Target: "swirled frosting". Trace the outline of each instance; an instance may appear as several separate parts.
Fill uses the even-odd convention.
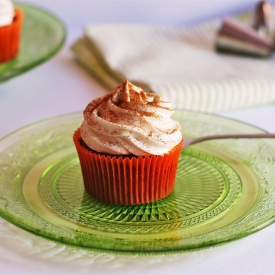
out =
[[[11,24],[13,20],[15,12],[14,11],[14,7],[11,1],[9,0],[0,0],[0,27],[6,26]]]
[[[81,126],[80,132],[82,138],[88,147],[98,152],[120,155],[133,154],[138,156],[153,155],[163,155],[176,145],[182,140],[182,135],[180,131],[180,124],[169,117],[173,112],[171,108],[171,103],[163,101],[159,95],[145,92],[140,88],[135,86],[128,81],[122,83],[112,92],[89,103],[84,112],[84,120]]]

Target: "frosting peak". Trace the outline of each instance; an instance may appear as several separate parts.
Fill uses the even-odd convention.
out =
[[[148,94],[145,92],[140,88],[135,86],[130,82],[127,80],[119,85],[114,91],[115,92],[116,92],[116,100],[118,104],[121,102],[137,102],[143,104],[145,104],[149,102],[153,102],[155,98],[159,98],[159,96],[151,94]]]
[[[114,91],[89,103],[84,112],[84,120],[81,127],[81,136],[85,143],[92,149],[98,152],[123,155],[128,154],[132,154],[140,156],[145,155],[161,155],[166,153],[181,141],[182,137],[180,130],[180,124],[169,117],[173,112],[171,108],[171,104],[162,100],[159,95],[151,93],[147,93],[140,88],[135,86],[127,80],[118,86]]]
[[[13,20],[15,12],[14,11],[14,7],[11,1],[9,0],[0,0],[0,27],[6,26],[11,24]]]

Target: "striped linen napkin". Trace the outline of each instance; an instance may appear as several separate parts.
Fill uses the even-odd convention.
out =
[[[215,45],[216,33],[221,22],[217,20],[200,25],[185,28],[181,27],[154,26],[148,25],[87,25],[84,36],[72,45],[72,49],[78,61],[83,65],[101,82],[111,90],[121,82],[127,79],[144,88],[159,94],[164,100],[171,101],[174,108],[180,108],[190,110],[208,112],[216,112],[272,103],[275,102],[275,57],[263,59],[250,57],[221,54],[215,51]]]

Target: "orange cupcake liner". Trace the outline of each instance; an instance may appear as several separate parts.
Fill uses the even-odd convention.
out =
[[[77,129],[74,134],[73,139],[76,147],[80,162],[85,189],[88,194],[94,198],[100,201],[113,204],[128,205],[142,204],[152,202],[163,198],[169,195],[174,188],[179,156],[182,148],[183,140],[168,153],[161,156],[139,156],[128,157],[112,155],[101,153],[93,152],[85,148],[81,143],[80,129]]]
[[[6,26],[0,27],[0,63],[6,62],[12,59],[18,54],[20,46],[21,32],[23,21],[23,11],[20,9],[16,7],[15,10],[15,16],[13,21],[10,25]]]

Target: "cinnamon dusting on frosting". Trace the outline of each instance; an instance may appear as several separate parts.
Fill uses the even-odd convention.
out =
[[[91,102],[84,111],[84,121],[81,127],[81,135],[85,143],[93,150],[113,154],[158,155],[166,153],[181,141],[180,124],[169,117],[173,112],[169,103],[162,101],[159,95],[144,92],[141,88],[135,86],[127,80],[118,86],[114,91],[106,95]]]

